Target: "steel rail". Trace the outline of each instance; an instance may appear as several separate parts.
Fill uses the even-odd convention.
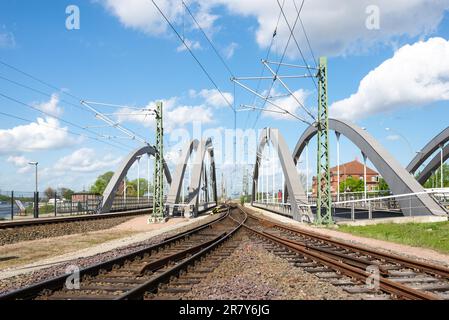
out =
[[[142,255],[153,250],[158,250],[166,246],[174,243],[183,238],[188,237],[194,234],[226,219],[229,215],[229,209],[214,220],[210,222],[170,237],[159,243],[147,247],[97,264],[80,270],[80,278],[87,275],[96,276],[102,270],[111,270],[114,265],[124,264],[126,261]],[[64,285],[68,276],[69,275],[62,275],[24,288],[18,289],[2,295],[0,295],[0,300],[24,300],[36,298],[43,290],[60,290]]]
[[[329,236],[322,235],[311,231],[303,230],[286,226],[267,219],[262,219],[249,214],[251,218],[261,221],[268,221],[276,227],[291,232],[324,241],[337,246],[348,249],[358,251],[376,258],[379,259],[398,264],[411,268],[420,270],[427,273],[440,276],[449,279],[449,268],[416,260],[385,252],[381,252],[366,248],[359,245],[348,243],[340,240],[334,239]]]
[[[139,209],[116,212],[100,214],[84,214],[68,216],[64,216],[43,218],[38,218],[23,220],[15,220],[3,222],[0,222],[0,229],[6,229],[40,225],[54,224],[70,222],[82,221],[97,220],[120,217],[133,216],[138,215],[147,214],[151,212],[152,208],[142,208],[144,209]]]
[[[365,281],[370,278],[372,274],[350,264],[332,258],[321,252],[315,252],[309,248],[304,247],[289,240],[264,232],[262,232],[244,224],[244,227],[248,230],[260,236],[260,237],[268,239],[275,243],[282,245],[300,254],[316,261],[338,272],[358,280],[361,281]],[[379,281],[380,290],[391,294],[395,296],[410,300],[440,300],[440,298],[434,294],[421,291],[412,288],[393,281],[380,276]],[[252,215],[239,208],[244,212],[251,217]]]
[[[160,283],[169,282],[170,278],[178,274],[181,270],[185,270],[189,266],[190,266],[223,243],[229,239],[243,226],[247,219],[247,215],[244,211],[245,216],[244,220],[241,222],[233,218],[229,215],[230,218],[238,223],[236,227],[218,240],[214,242],[210,245],[194,255],[178,264],[155,278],[124,294],[124,295],[119,296],[114,300],[133,300],[140,299],[146,292],[150,291],[154,291],[158,287]]]

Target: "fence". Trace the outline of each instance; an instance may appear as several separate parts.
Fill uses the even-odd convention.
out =
[[[72,195],[67,200],[61,193],[56,193],[49,197],[44,193],[27,192],[7,191],[0,191],[0,220],[7,220],[44,217],[59,216],[75,215],[96,214],[100,213],[101,206],[103,198],[101,195],[89,193],[76,193]],[[130,196],[116,195],[110,212],[116,212],[143,209],[150,209],[153,205],[153,196],[134,197]]]
[[[420,209],[425,209],[418,197],[418,195],[422,193],[408,194],[379,196],[383,193],[375,192],[371,192],[365,199],[363,193],[341,194],[339,199],[345,199],[342,201],[336,201],[336,195],[333,195],[332,208],[333,217],[342,220],[355,220],[356,218],[369,219],[406,216],[419,215]],[[252,204],[257,207],[262,208],[287,216],[292,216],[291,208],[291,204],[273,201],[268,201],[256,201]],[[441,208],[440,215],[448,214],[449,206],[449,189],[438,189],[436,190],[429,190],[422,192],[428,194],[436,200],[440,205]],[[316,198],[309,195],[308,200],[308,206],[313,208],[316,204]]]

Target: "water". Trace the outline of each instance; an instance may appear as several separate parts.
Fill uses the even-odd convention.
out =
[[[0,219],[4,218],[9,220],[11,216],[11,204],[7,204],[1,203],[0,206]],[[15,205],[14,210],[15,214],[17,212],[17,208]]]

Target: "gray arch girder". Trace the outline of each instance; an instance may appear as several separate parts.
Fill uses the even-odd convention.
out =
[[[415,173],[422,164],[442,145],[446,144],[449,140],[449,126],[441,132],[426,144],[419,153],[415,156],[407,167],[407,171],[411,173]]]
[[[188,161],[192,154],[194,150],[198,150],[199,140],[195,139],[189,142],[183,150],[174,174],[172,183],[167,198],[167,204],[172,205],[179,203],[180,195],[181,194],[182,182],[183,182]]]
[[[155,147],[148,145],[138,149],[130,153],[121,163],[108,184],[103,194],[103,198],[101,212],[104,213],[110,212],[116,193],[120,184],[125,177],[129,169],[137,159],[138,157],[146,154],[154,156],[156,153]],[[164,160],[164,171],[167,182],[171,184],[172,180],[170,172],[168,166]]]
[[[419,174],[417,178],[418,182],[423,185],[431,176],[436,170],[440,168],[441,164],[441,154],[439,153],[434,156],[434,157]],[[449,145],[446,145],[443,149],[443,162],[445,162],[448,158],[449,160]]]
[[[292,208],[293,218],[300,221],[307,220],[312,223],[314,219],[308,204],[307,198],[300,182],[299,176],[289,150],[288,145],[278,129],[265,128],[262,133],[257,151],[256,159],[253,177],[252,198],[253,203],[256,199],[257,186],[259,175],[259,167],[261,164],[261,155],[268,141],[272,141],[273,147],[277,149],[279,158],[285,179],[285,184],[292,203]]]
[[[388,184],[394,195],[425,192],[423,188],[406,169],[401,166],[383,146],[366,131],[354,124],[340,120],[333,119],[329,119],[329,125],[330,129],[342,134],[355,144],[367,157],[371,161]],[[446,215],[446,213],[435,200],[427,194],[424,193],[416,195],[412,200],[403,198],[397,198],[401,208],[412,207],[412,215]],[[296,163],[305,147],[306,143],[316,134],[316,128],[311,126],[303,133],[296,146],[293,155],[294,162]]]
[[[189,189],[190,190],[189,195],[189,205],[193,205],[195,209],[195,212],[197,212],[199,203],[199,194],[201,186],[201,178],[203,173],[204,167],[204,160],[207,152],[209,153],[211,164],[210,162],[212,173],[212,181],[213,193],[214,201],[217,202],[216,174],[214,155],[214,152],[212,144],[212,140],[210,138],[207,140],[202,140],[198,147],[195,159],[193,164],[191,182]]]

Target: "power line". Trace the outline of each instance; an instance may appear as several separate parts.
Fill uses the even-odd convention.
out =
[[[151,0],[153,4],[162,16],[179,39],[183,44],[194,59],[208,78],[215,87],[231,109],[235,112],[235,110],[233,106],[226,97],[220,89],[209,73],[190,48],[171,22],[156,3],[154,0]]]
[[[20,70],[20,69],[0,60],[0,64],[1,64],[9,68],[38,82],[46,86],[73,98],[79,101],[82,100],[82,99],[74,95],[67,92],[67,91],[57,87],[49,83],[30,74],[24,71]]]
[[[26,89],[42,95],[47,97],[52,98],[52,95],[48,93],[34,88],[11,79],[5,77],[0,75],[0,79],[6,81],[15,85]],[[85,109],[78,105],[70,102],[63,99],[59,100],[64,103],[84,111],[86,111]]]
[[[230,74],[232,76],[234,76],[233,73],[230,68],[221,55],[209,37],[205,32],[194,16],[191,11],[187,5],[183,0],[182,3],[193,20],[199,29],[200,29],[204,36],[207,40],[222,63]]]
[[[293,38],[297,48],[306,66],[308,66],[307,62],[302,51],[296,38],[294,34],[294,28],[292,29],[289,23],[283,8],[282,8],[280,3],[279,0],[276,0],[286,23],[290,31],[290,33]],[[311,68],[307,68],[308,71],[317,90],[318,90],[318,88],[313,75],[310,69]],[[303,0],[303,5],[301,6],[301,10],[304,4],[305,0]],[[299,13],[298,16],[299,18]]]
[[[281,58],[280,63],[282,63],[284,59],[290,43],[293,33],[291,32],[285,47]],[[269,90],[267,94],[267,98],[265,100],[263,105],[262,106],[262,110],[264,107],[265,108],[267,102],[275,83],[276,79],[275,77],[272,82]],[[304,5],[305,1],[306,0],[303,0],[300,10],[297,12],[297,16],[293,26],[293,32],[295,29]],[[262,113],[261,109],[258,114],[256,119],[253,125],[253,129],[254,129]],[[285,0],[280,8],[280,15],[284,13],[284,8]],[[278,74],[281,66],[281,64],[279,64],[276,70],[276,74]],[[280,6],[279,2],[278,0],[277,0],[277,1]]]
[[[265,60],[268,60],[270,55],[274,40],[277,34],[277,30],[279,25],[281,16],[281,12],[279,12],[277,22],[272,35],[270,44],[268,48]],[[260,88],[261,83],[262,79],[259,79],[256,90],[256,92],[258,92]],[[262,67],[260,77],[263,77],[265,69],[265,65],[262,65]],[[248,113],[245,123],[244,127],[246,128],[249,119],[250,113]],[[256,94],[255,96],[254,94],[253,105],[255,105],[257,98]],[[284,6],[286,0],[283,0],[283,2],[282,6]]]
[[[89,138],[90,139],[95,140],[100,142],[111,146],[125,151],[128,152],[133,149],[129,148],[127,149],[123,148],[112,144],[107,142],[91,136],[85,135],[71,131],[71,130],[53,126],[47,124],[39,123],[37,124],[40,126],[44,126],[57,130],[66,132],[72,135]],[[3,112],[0,112],[0,116],[1,115],[18,120],[29,123],[31,123],[34,121],[28,119],[17,116],[7,113]]]
[[[105,121],[113,127],[132,136],[133,140],[136,139],[146,144],[150,144],[146,140],[140,137],[133,131],[122,126],[117,122],[115,122],[110,119],[84,102],[82,99],[45,81],[34,76],[27,72],[20,70],[20,69],[0,60],[0,64],[1,64],[9,68],[34,80],[46,86],[64,94],[70,97],[78,100],[84,108],[81,107],[69,102],[68,103],[84,111],[91,112],[95,115],[95,118]],[[33,91],[50,96],[49,94],[39,90],[30,87],[9,79],[2,77],[7,81],[9,81],[15,84]],[[42,110],[40,110],[23,103],[23,104],[36,110],[42,113]],[[93,131],[89,131],[99,136],[102,136],[97,133]],[[70,123],[70,124],[81,128],[81,127],[75,124]],[[60,120],[67,123],[64,119],[58,119]],[[48,114],[46,115],[56,118],[52,115]],[[85,130],[87,128],[82,128]]]
[[[316,68],[318,68],[317,60],[312,48],[309,38],[306,31],[305,27],[301,18],[300,19],[301,27],[302,27],[308,46],[310,52],[314,62]],[[293,0],[294,5],[297,12],[299,12],[296,4],[296,0]]]
[[[101,135],[91,130],[85,128],[77,124],[70,121],[65,120],[61,118],[46,112],[34,106],[30,105],[26,103],[4,94],[0,92],[0,96],[6,99],[16,103],[34,110],[49,117],[54,118],[62,122],[77,128],[94,134],[98,136],[102,137]],[[124,144],[118,142],[114,142],[128,148],[130,148],[130,147]]]

